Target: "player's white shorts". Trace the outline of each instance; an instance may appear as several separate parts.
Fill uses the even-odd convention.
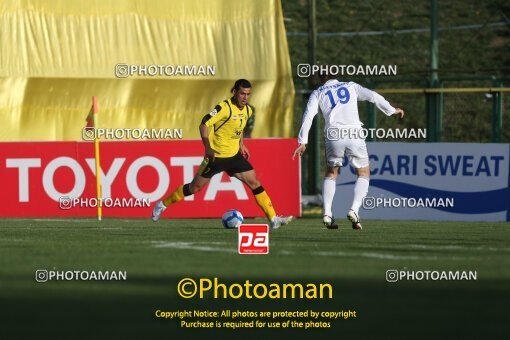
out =
[[[326,139],[325,144],[326,160],[328,167],[334,167],[343,166],[344,156],[347,156],[351,165],[356,169],[365,167],[369,165],[369,158],[366,144],[364,139],[348,139],[330,140]]]

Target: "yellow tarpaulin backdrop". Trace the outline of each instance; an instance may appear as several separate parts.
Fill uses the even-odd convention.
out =
[[[13,0],[0,2],[0,117],[2,124],[0,131],[0,141],[44,141],[80,140],[85,118],[90,108],[92,95],[97,95],[99,103],[99,126],[107,128],[182,128],[184,139],[199,139],[198,126],[204,114],[212,110],[218,101],[228,98],[230,89],[236,79],[245,78],[253,83],[253,94],[250,102],[256,109],[256,122],[253,137],[291,137],[294,96],[291,70],[280,0],[217,0],[211,1],[193,0],[137,1],[95,0],[88,1],[62,0]],[[190,76],[174,75],[136,75],[126,78],[116,78],[116,64],[191,66],[213,66],[215,74]]]

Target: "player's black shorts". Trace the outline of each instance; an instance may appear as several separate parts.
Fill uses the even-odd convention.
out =
[[[239,151],[235,156],[227,158],[215,158],[212,162],[207,159],[204,159],[204,163],[199,170],[199,174],[203,177],[210,178],[216,174],[226,171],[229,176],[233,176],[233,174],[245,172],[253,169],[252,165],[251,165]]]

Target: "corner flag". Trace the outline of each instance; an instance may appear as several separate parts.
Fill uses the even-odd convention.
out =
[[[100,180],[101,174],[100,161],[100,157],[99,140],[96,133],[94,133],[94,147],[95,165],[96,187],[96,193],[98,202],[101,202],[102,196],[101,184]],[[87,123],[85,129],[90,130],[88,129],[94,130],[97,126],[98,121],[97,117],[98,109],[98,105],[97,96],[92,96],[92,106],[90,111],[86,119]],[[101,221],[102,215],[102,209],[101,204],[97,204],[97,216],[99,221]]]

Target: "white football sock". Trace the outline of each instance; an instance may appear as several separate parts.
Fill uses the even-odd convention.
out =
[[[359,176],[356,181],[355,183],[354,190],[354,195],[353,202],[351,208],[355,213],[359,215],[358,212],[361,205],[364,197],[367,195],[369,186],[369,177],[367,176]]]
[[[328,177],[324,177],[323,184],[322,192],[323,194],[323,201],[324,215],[328,215],[328,216],[332,217],[332,204],[335,193],[336,187],[336,178]]]

